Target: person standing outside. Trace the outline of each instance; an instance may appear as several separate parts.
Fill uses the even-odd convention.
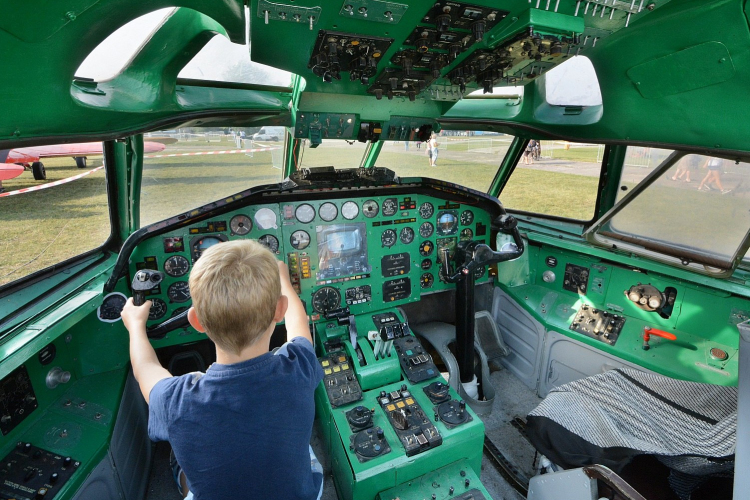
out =
[[[435,167],[437,166],[436,163],[438,155],[438,148],[439,144],[436,138],[436,134],[433,132],[428,142],[428,145],[430,153],[429,158],[430,156],[430,166]]]
[[[713,182],[717,188],[721,191],[722,194],[726,194],[730,192],[730,188],[725,190],[721,182],[721,176],[723,168],[723,162],[722,158],[710,157],[707,162],[708,172],[698,186],[698,190],[703,190],[705,184],[705,190],[711,190],[710,184]]]

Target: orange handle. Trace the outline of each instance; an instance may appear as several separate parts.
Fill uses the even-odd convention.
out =
[[[661,337],[673,341],[677,340],[677,338],[674,334],[670,333],[660,330],[649,327],[644,327],[643,339],[647,342],[650,340],[650,336],[653,335]]]

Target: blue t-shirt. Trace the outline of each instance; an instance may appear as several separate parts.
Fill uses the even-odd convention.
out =
[[[153,388],[150,394],[148,431],[152,441],[170,441],[178,462],[185,473],[189,488],[196,500],[225,500],[229,498],[260,498],[316,500],[323,476],[311,472],[309,446],[315,411],[313,392],[324,376],[308,339],[297,337],[281,347],[275,355],[270,353],[233,365],[212,364],[205,374],[193,373],[161,380]]]

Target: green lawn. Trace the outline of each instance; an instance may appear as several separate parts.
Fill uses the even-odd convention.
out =
[[[14,280],[97,247],[110,236],[104,172],[100,171],[75,181],[36,192],[0,198],[0,285]],[[646,203],[634,205],[614,221],[617,229],[699,248],[734,249],[742,228],[750,227],[750,216],[744,202],[745,192],[740,190],[742,179],[731,170],[725,176],[725,184],[736,189],[727,197],[715,192],[698,192],[693,184],[659,181],[644,198]],[[281,181],[281,150],[268,152],[153,158],[146,159],[143,177],[141,225],[150,224],[253,186]],[[596,146],[554,151],[569,156],[570,163],[541,161],[532,168],[518,167],[500,197],[506,207],[532,212],[583,220],[593,218],[598,176],[577,174],[598,154]],[[376,165],[393,169],[400,177],[431,177],[459,184],[481,191],[487,190],[507,150],[507,138],[475,136],[463,139],[464,150],[457,141],[443,139],[436,167],[430,167],[424,148],[389,142],[384,145]],[[304,153],[303,166],[331,165],[341,168],[359,167],[365,145],[326,141],[322,146]],[[198,138],[177,142],[160,154],[236,149],[233,140]],[[45,160],[49,181],[70,177],[82,173],[71,158]],[[7,191],[41,184],[28,173],[3,184]],[[101,157],[89,159],[89,168],[101,165]],[[635,182],[647,172],[637,168],[639,176],[627,180]],[[701,227],[701,237],[696,236],[696,227]],[[504,148],[499,139],[506,139]],[[587,167],[593,173],[597,168]]]

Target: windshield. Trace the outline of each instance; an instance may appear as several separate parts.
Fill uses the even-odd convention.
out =
[[[426,177],[444,180],[484,192],[487,191],[514,137],[505,134],[477,131],[442,131],[429,141],[424,142],[414,141],[385,141],[376,162],[376,166],[389,168],[401,177]]]
[[[156,132],[144,135],[145,154],[141,195],[141,226],[145,226],[254,186],[280,182],[282,178],[282,167],[285,136],[283,127],[279,127],[281,136],[265,136],[257,140],[252,139],[262,128],[258,127],[239,128],[196,127]]]

